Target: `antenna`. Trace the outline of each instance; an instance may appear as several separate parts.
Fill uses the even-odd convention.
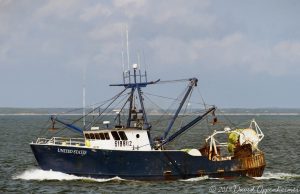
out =
[[[139,69],[141,69],[140,55],[140,53],[139,51],[137,55],[138,65]]]
[[[127,59],[128,71],[130,69],[129,64],[130,63],[129,56],[129,40],[128,29],[128,25],[126,25],[126,36],[127,50]]]
[[[85,114],[86,114],[85,108],[86,104],[86,98],[85,100],[86,96],[86,65],[84,65],[83,74],[83,92],[82,90],[83,94],[82,92],[83,96],[83,128],[85,128],[86,122]]]
[[[121,33],[122,37],[122,53],[121,51],[122,57],[122,63],[123,73],[125,70],[124,57],[124,32],[122,28],[122,35]]]
[[[149,67],[148,66],[146,62],[146,59],[145,54],[143,49],[142,52],[142,57],[145,70],[145,74],[144,72],[145,78],[146,83],[147,81],[147,71]]]
[[[137,55],[138,65],[138,69],[140,77],[140,82],[142,82],[142,78],[141,69],[140,54],[139,51]]]
[[[146,59],[145,54],[143,49],[142,51],[142,55],[143,61],[145,68],[146,72],[148,70],[146,69],[150,69],[149,68],[146,62]]]

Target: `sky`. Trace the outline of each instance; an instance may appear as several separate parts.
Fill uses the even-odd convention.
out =
[[[296,0],[248,0],[244,1],[232,0],[223,1],[209,0],[102,0],[0,0],[0,107],[82,107],[82,87],[86,84],[86,104],[92,104],[109,98],[122,89],[107,86],[112,83],[122,82],[122,48],[124,44],[124,28],[128,25],[129,35],[130,64],[140,61],[141,67],[147,69],[148,80],[170,80],[197,77],[199,81],[198,88],[206,102],[225,108],[300,108],[300,2]],[[154,90],[157,94],[167,91],[170,96],[176,96],[176,86],[172,85],[166,89]]]

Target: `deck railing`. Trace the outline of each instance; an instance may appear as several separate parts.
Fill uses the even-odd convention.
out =
[[[36,142],[38,144],[47,144],[64,145],[81,146],[85,146],[85,139],[83,138],[73,138],[57,137],[52,137],[51,139],[43,138],[38,138]]]

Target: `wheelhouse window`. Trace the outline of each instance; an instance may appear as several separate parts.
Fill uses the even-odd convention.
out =
[[[119,131],[119,135],[122,141],[123,140],[128,140],[128,139],[124,131]]]
[[[100,135],[97,133],[95,133],[95,137],[96,139],[100,139]]]
[[[103,140],[110,140],[110,137],[108,132],[104,132],[106,133],[85,133],[84,135],[86,139],[90,139]],[[114,133],[114,135],[113,136],[115,140],[119,140],[121,139],[118,133],[117,132],[112,132],[112,134]]]
[[[119,134],[115,131],[112,131],[111,133],[112,135],[114,140],[120,140]]]
[[[100,136],[101,140],[105,140],[105,137],[103,133],[100,133]]]
[[[90,133],[90,139],[95,139],[95,135],[92,133]]]
[[[106,140],[110,140],[110,138],[109,133],[104,133],[105,138]]]

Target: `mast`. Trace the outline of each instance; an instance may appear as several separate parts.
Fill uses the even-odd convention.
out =
[[[85,85],[83,88],[83,128],[85,128],[86,122],[85,113],[86,115],[85,107],[86,105],[85,104],[86,100],[85,99],[86,94],[85,91],[86,93],[85,89]]]
[[[147,130],[152,126],[149,125],[147,116],[144,104],[143,99],[142,87],[145,87],[150,84],[154,84],[160,81],[159,79],[155,81],[149,82],[147,82],[147,78],[146,71],[145,74],[140,73],[142,72],[138,69],[138,64],[133,64],[133,74],[131,74],[129,69],[126,73],[123,73],[123,84],[112,84],[109,86],[123,86],[127,89],[131,90],[129,95],[130,95],[127,102],[129,102],[129,106],[127,122],[126,126],[127,128],[134,127],[135,127]],[[137,92],[138,101],[140,108],[140,110],[136,110],[135,101],[134,103],[135,92]],[[131,124],[134,120],[136,124],[144,124],[141,126],[132,126]],[[142,114],[142,116],[138,118],[138,114]]]
[[[125,127],[129,128],[131,124],[132,114],[131,115],[132,111],[132,107],[133,103],[134,93],[135,88],[131,88],[131,91],[129,99],[129,111],[128,109],[129,113],[128,112],[127,126]]]
[[[124,34],[123,33],[125,32],[122,31],[122,49],[121,53],[122,57],[122,68],[124,74],[125,71],[124,57]]]
[[[128,27],[126,24],[126,39],[127,53],[127,59],[128,71],[130,67],[129,66],[130,61],[129,54],[129,38],[128,31]]]
[[[83,107],[83,116],[82,114],[83,118],[83,129],[85,128],[86,122],[86,116],[85,118],[86,111],[85,106],[86,108],[86,67],[84,64],[83,77],[83,90],[82,92],[83,98],[82,97],[83,102],[82,100],[83,105],[82,103]]]

